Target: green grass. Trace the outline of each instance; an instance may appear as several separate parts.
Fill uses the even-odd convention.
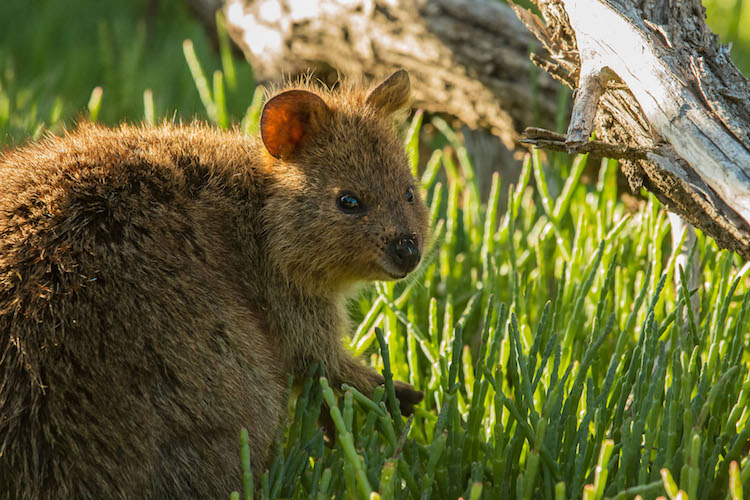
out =
[[[88,108],[92,93],[102,91],[97,120],[108,124],[145,119],[144,102],[150,94],[155,120],[176,116],[189,120],[194,116],[205,118],[205,108],[196,90],[183,54],[182,39],[192,39],[199,58],[207,63],[207,78],[212,81],[213,71],[221,66],[221,59],[214,51],[201,25],[189,15],[181,2],[162,2],[147,0],[93,2],[89,0],[40,0],[0,2],[0,18],[4,21],[0,34],[0,147],[18,143],[29,137],[37,137],[45,130],[60,132],[65,124],[70,126],[80,117],[91,118]],[[243,116],[255,86],[250,66],[238,60],[227,75],[227,105],[239,113],[229,117],[235,120]]]
[[[669,224],[663,207],[650,195],[641,212],[629,214],[615,193],[616,162],[603,161],[596,187],[578,182],[587,158],[536,153],[527,156],[518,184],[505,186],[496,174],[488,200],[481,200],[470,156],[455,133],[441,119],[430,119],[446,146],[435,150],[419,177],[431,208],[434,246],[417,276],[403,283],[375,285],[352,302],[352,313],[359,325],[349,341],[352,350],[386,373],[387,385],[370,399],[350,388],[334,395],[321,373],[311,371],[298,398],[290,403],[290,423],[276,440],[276,459],[259,482],[246,472],[243,491],[234,497],[367,498],[374,492],[382,498],[654,498],[660,495],[685,498],[741,498],[750,496],[749,419],[750,377],[749,280],[745,263],[700,234],[695,249],[700,261],[700,286],[694,291],[676,285]],[[7,145],[71,123],[80,113],[110,124],[123,120],[157,121],[177,111],[184,119],[199,115],[222,127],[239,122],[247,133],[257,129],[261,92],[253,93],[251,70],[232,60],[226,50],[214,54],[198,26],[173,4],[161,5],[149,30],[146,4],[112,5],[105,15],[83,9],[89,3],[79,0],[68,3],[36,2],[38,22],[10,26],[0,46],[0,134]],[[399,416],[391,378],[407,381],[425,392],[425,400],[409,421]],[[317,422],[322,401],[328,401],[337,430],[336,446],[327,448]],[[414,166],[418,160],[416,141],[424,116],[417,112],[404,137]],[[23,18],[29,7],[0,5],[0,18]],[[247,471],[254,457],[238,437],[238,450]],[[687,298],[697,296],[697,308]]]

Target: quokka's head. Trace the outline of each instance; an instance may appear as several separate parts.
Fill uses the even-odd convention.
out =
[[[299,88],[284,91],[274,96],[265,105],[260,120],[261,136],[267,153],[265,165],[271,179],[271,192],[264,210],[270,253],[289,278],[301,284],[324,287],[344,286],[367,280],[393,280],[403,278],[417,267],[424,252],[428,231],[428,212],[410,169],[403,142],[394,128],[394,115],[408,104],[410,93],[409,75],[401,69],[369,92],[356,88],[346,88],[331,92]]]

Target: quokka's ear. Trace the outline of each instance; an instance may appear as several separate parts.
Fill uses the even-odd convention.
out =
[[[401,69],[394,73],[374,89],[367,97],[366,103],[382,110],[390,114],[403,108],[407,105],[410,98],[410,82],[408,74],[405,70]]]
[[[275,96],[266,103],[261,114],[260,123],[261,137],[268,152],[277,159],[289,159],[295,155],[307,139],[323,127],[331,112],[322,98],[311,92],[303,90],[290,90]]]

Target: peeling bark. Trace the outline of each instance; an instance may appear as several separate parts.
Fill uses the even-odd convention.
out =
[[[629,158],[620,162],[633,190],[644,187],[653,192],[669,209],[714,238],[720,246],[731,249],[746,258],[750,256],[750,85],[729,58],[728,51],[705,24],[705,11],[698,0],[671,1],[664,0],[535,0],[545,21],[515,5],[513,9],[546,48],[532,55],[532,59],[557,79],[577,90],[573,113],[567,136],[553,141],[556,148],[564,147],[570,151],[586,151],[591,133],[595,131],[599,139],[627,150],[645,152],[646,158]],[[544,147],[551,139],[537,140],[540,132],[533,132],[527,141]]]

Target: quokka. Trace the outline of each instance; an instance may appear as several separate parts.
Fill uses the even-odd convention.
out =
[[[286,418],[288,376],[302,376],[311,362],[321,363],[334,387],[346,383],[369,395],[384,380],[380,374],[351,357],[340,341],[350,330],[344,303],[361,282],[401,279],[417,267],[427,239],[428,214],[391,119],[409,101],[409,77],[400,70],[371,91],[356,86],[332,92],[301,84],[281,90],[264,105],[257,138],[200,125],[122,126],[112,129],[85,123],[63,137],[51,137],[5,153],[0,161],[0,498],[182,498],[223,496],[240,487],[238,430],[248,427],[255,475],[263,470],[272,438]],[[396,392],[406,413],[423,398],[421,392],[399,381]]]

